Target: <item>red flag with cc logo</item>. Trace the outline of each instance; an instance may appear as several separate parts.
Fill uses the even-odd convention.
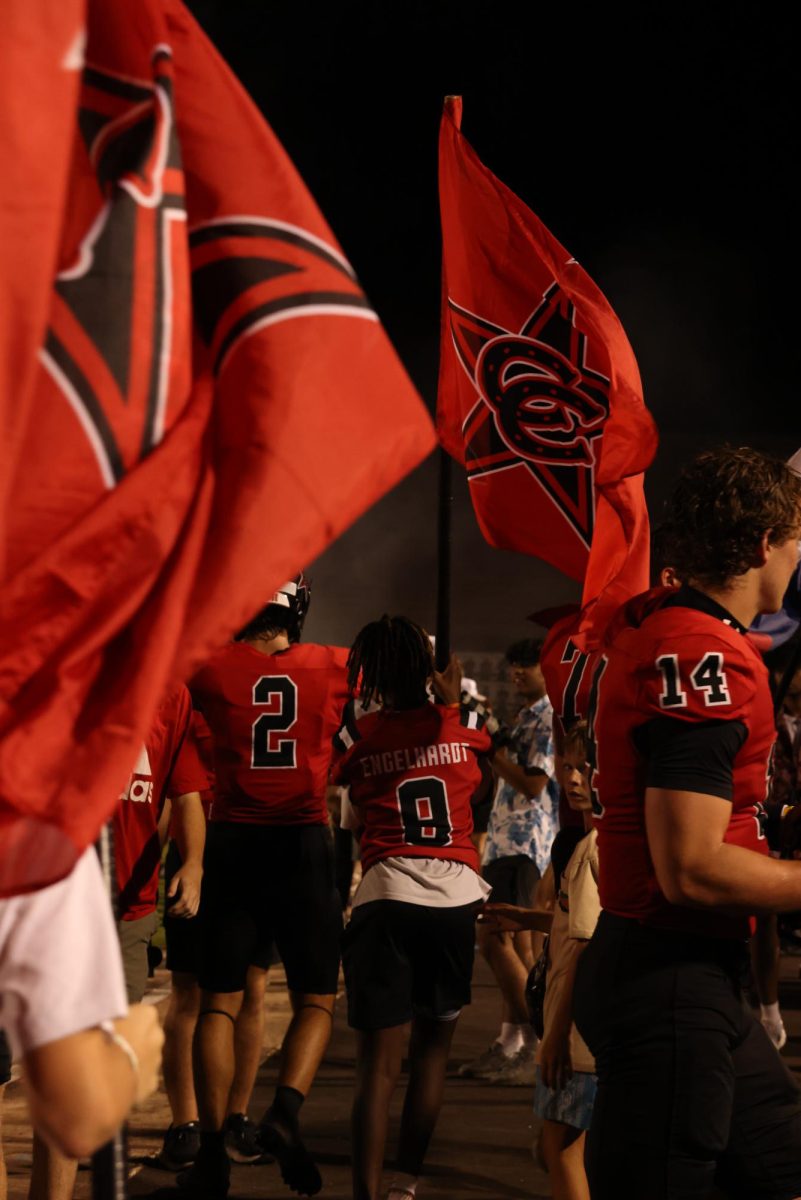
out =
[[[648,586],[648,522],[641,480],[657,449],[656,428],[644,404],[636,360],[620,321],[594,282],[526,205],[484,166],[461,133],[461,99],[448,98],[441,122],[439,171],[443,248],[442,338],[438,402],[438,429],[441,443],[466,469],[476,515],[485,538],[495,546],[538,556],[584,584],[583,606],[596,600],[604,610]]]

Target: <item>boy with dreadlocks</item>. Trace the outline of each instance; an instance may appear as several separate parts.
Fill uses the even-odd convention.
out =
[[[349,684],[358,696],[333,744],[342,756],[334,767],[335,781],[350,788],[350,802],[361,847],[363,875],[342,945],[350,1023],[358,1032],[357,1077],[352,1119],[354,1200],[378,1200],[389,1109],[411,1023],[408,1085],[401,1124],[396,1175],[386,1200],[415,1200],[418,1179],[441,1105],[448,1054],[459,1011],[470,1000],[475,915],[488,890],[478,874],[478,860],[472,841],[471,797],[482,779],[477,756],[489,752],[491,743],[480,715],[460,706],[461,665],[454,657],[444,673],[435,672],[429,637],[421,627],[402,617],[384,617],[359,632],[348,658]],[[432,681],[439,701],[431,704],[427,690]]]

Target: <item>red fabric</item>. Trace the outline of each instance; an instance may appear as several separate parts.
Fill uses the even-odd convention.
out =
[[[440,190],[443,242],[443,306],[437,430],[444,447],[466,467],[475,511],[484,536],[493,545],[538,556],[584,584],[584,606],[604,592],[611,607],[647,584],[647,519],[642,491],[642,474],[657,450],[655,426],[643,403],[638,367],[622,326],[601,291],[535,215],[482,164],[460,132],[461,99],[447,101],[440,131]]]
[[[350,798],[362,824],[360,846],[363,871],[381,859],[393,856],[434,858],[459,861],[478,869],[478,859],[471,837],[473,826],[471,799],[482,778],[475,754],[489,752],[491,742],[486,730],[469,728],[463,720],[464,711],[427,703],[423,708],[398,712],[382,711],[365,715],[357,723],[358,738],[337,763],[334,770],[335,782],[350,787]],[[419,780],[421,787],[409,796],[404,809],[402,787]]]
[[[668,903],[658,886],[647,843],[644,810],[646,764],[634,747],[632,732],[647,721],[664,716],[683,721],[738,720],[745,724],[748,735],[734,762],[734,790],[730,820],[724,841],[767,854],[767,845],[758,820],[766,794],[768,761],[776,734],[766,666],[747,638],[716,617],[685,607],[660,607],[669,592],[659,589],[635,600],[619,613],[604,651],[607,662],[600,680],[594,733],[597,744],[597,759],[591,783],[604,814],[598,821],[601,905],[605,910],[665,927],[714,936],[749,937],[748,917],[728,916],[711,910],[682,908]],[[721,654],[720,669],[726,680],[726,698],[711,696],[691,681],[692,673],[710,652]],[[683,699],[676,706],[665,706],[665,679],[655,660],[668,655],[674,656]]]
[[[4,4],[0,78],[0,259],[0,441],[4,463],[0,476],[0,581],[5,573],[7,528],[5,511],[12,479],[6,464],[14,462],[29,414],[38,355],[46,328],[63,215],[82,59],[81,50],[87,0],[7,0]]]
[[[208,780],[192,737],[192,705],[187,689],[183,686],[173,690],[158,709],[127,786],[121,794],[113,816],[114,848],[118,893],[117,910],[122,920],[135,920],[154,912],[156,908],[161,849],[158,837],[158,822],[166,797],[176,797],[201,790]]]
[[[255,612],[279,584],[312,558],[427,454],[435,441],[430,420],[316,206],[266,124],[178,0],[91,0],[86,71],[44,357],[15,460],[2,462],[14,503],[6,503],[8,565],[0,598],[0,895],[38,887],[65,875],[111,811],[167,683],[187,676]],[[17,400],[5,388],[0,396],[4,414]]]
[[[213,736],[215,791],[210,819],[265,825],[328,824],[325,795],[332,753],[332,740],[348,697],[346,666],[348,651],[342,648],[300,643],[280,653],[267,655],[245,643],[231,643],[200,670],[191,683],[193,699],[206,720]]]

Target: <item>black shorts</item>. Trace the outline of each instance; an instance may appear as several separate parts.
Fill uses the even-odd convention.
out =
[[[534,907],[536,888],[541,876],[536,864],[525,855],[516,855],[496,859],[482,866],[482,876],[492,889],[488,902],[511,904],[529,908]]]
[[[343,913],[334,880],[332,841],[328,827],[319,825],[277,826],[213,822],[209,823],[200,916],[204,924],[200,984],[206,991],[226,993],[243,990],[248,966],[254,962],[258,949],[274,941],[286,971],[288,988],[298,993],[330,995],[337,991]]]
[[[165,904],[164,925],[166,948],[166,966],[170,971],[197,977],[200,970],[202,947],[202,922],[200,912],[195,918],[183,918],[171,917],[169,904]],[[256,947],[250,964],[264,970],[281,961],[273,941]],[[181,864],[181,857],[174,841],[169,841],[164,866],[164,876],[165,898],[173,877]]]
[[[4,1031],[0,1029],[0,1087],[6,1084],[10,1081],[11,1073],[12,1058],[9,1044]]]
[[[743,944],[652,929],[603,912],[595,933],[579,963],[574,1003],[576,1024],[596,1058],[598,1089],[587,1147],[587,1168],[593,1200],[706,1200],[715,1182],[730,1200],[793,1200],[801,1194],[801,1091],[763,1029],[743,1002],[742,983],[748,969],[747,951]]]
[[[453,1018],[463,1006],[470,1002],[475,939],[475,919],[479,906],[475,904],[447,908],[430,907],[391,900],[376,900],[355,907],[343,938],[343,962],[347,991],[349,1024],[356,1029],[367,1031],[405,1024],[416,1014],[441,1019]]]

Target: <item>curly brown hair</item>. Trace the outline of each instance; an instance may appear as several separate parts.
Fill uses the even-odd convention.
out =
[[[747,571],[753,564],[758,545],[767,532],[771,546],[780,544],[801,532],[801,478],[781,460],[750,448],[725,446],[699,454],[682,473],[667,506],[662,534],[670,553],[672,564],[681,578],[710,586],[723,586]]]

